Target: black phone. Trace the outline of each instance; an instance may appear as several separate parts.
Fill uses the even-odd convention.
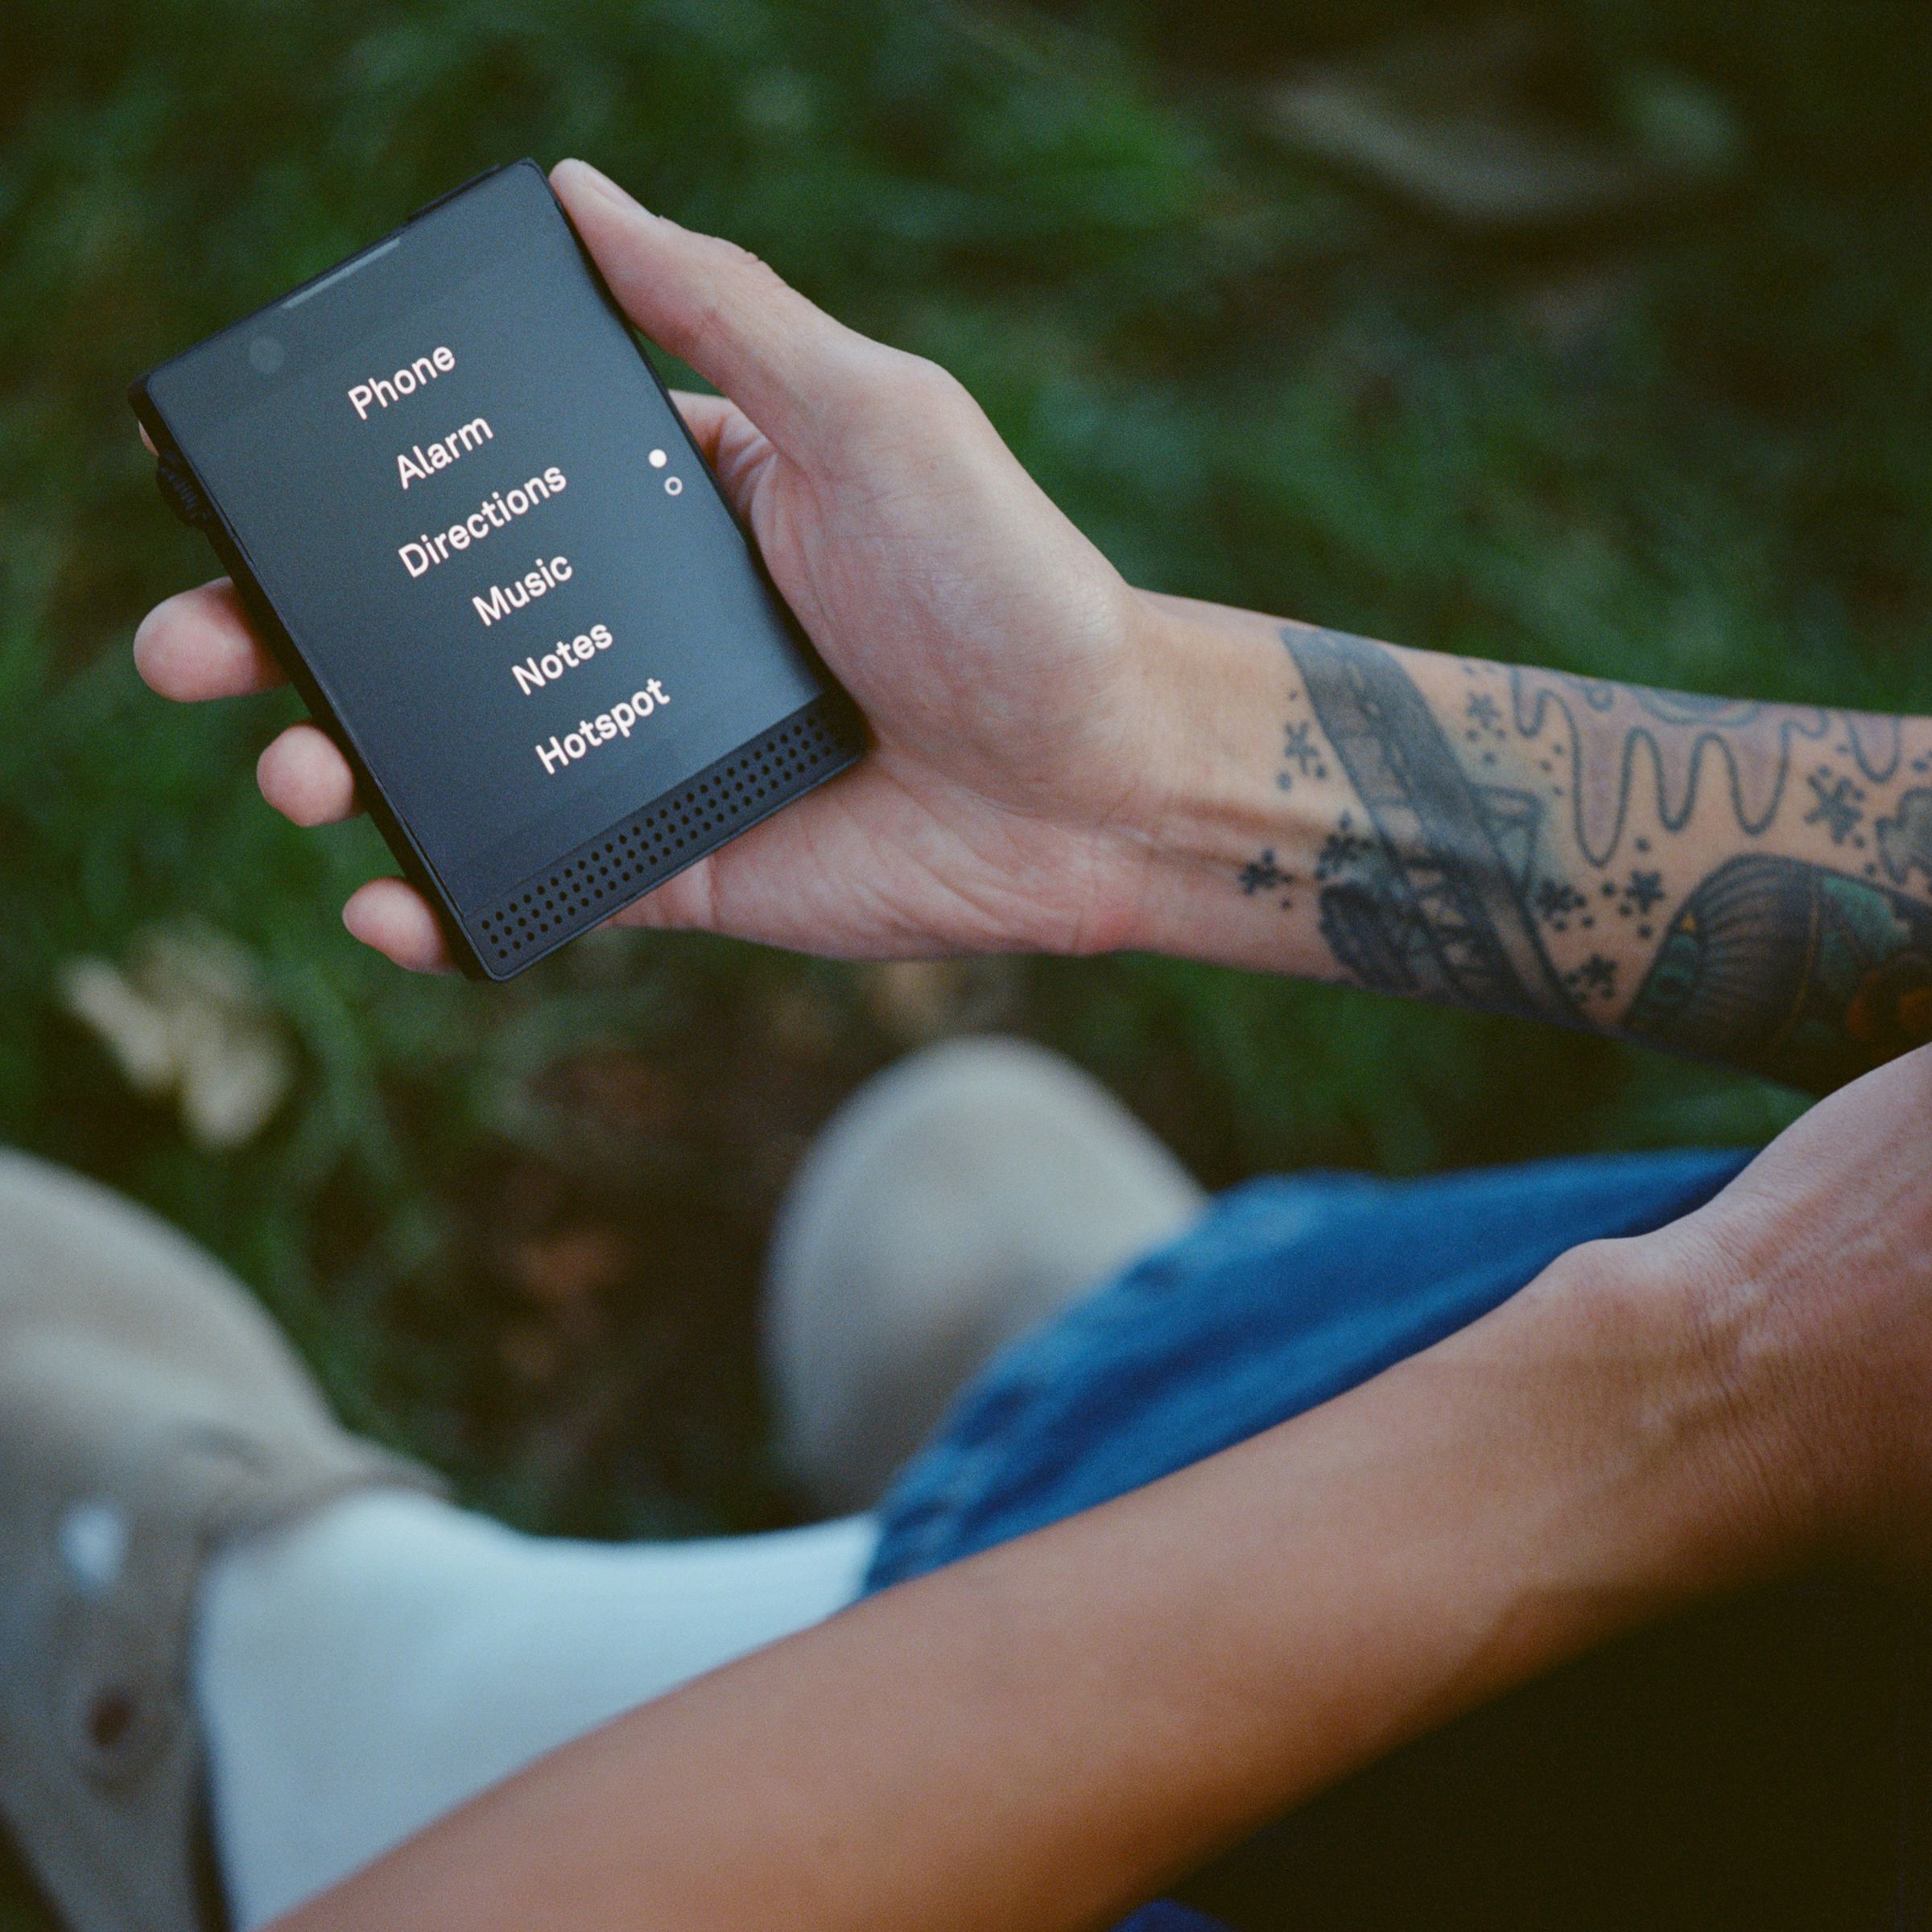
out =
[[[129,393],[156,449],[163,496],[208,536],[316,719],[345,751],[365,802],[408,876],[437,907],[457,960],[472,975],[506,979],[851,764],[863,751],[863,726],[772,586],[651,365],[534,162],[503,166],[452,191],[383,239],[148,374]]]

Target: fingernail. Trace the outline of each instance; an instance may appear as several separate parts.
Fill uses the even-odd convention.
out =
[[[582,179],[582,184],[621,209],[639,213],[650,213],[637,200],[594,166],[580,159],[572,158],[559,164],[559,168],[568,168]]]

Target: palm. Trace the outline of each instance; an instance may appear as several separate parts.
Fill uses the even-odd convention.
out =
[[[1030,481],[961,389],[939,370],[845,331],[738,250],[655,220],[580,163],[565,163],[555,178],[559,195],[620,300],[639,326],[738,399],[685,398],[694,432],[811,638],[869,717],[875,746],[861,766],[675,878],[621,916],[630,924],[697,926],[819,952],[870,957],[1005,947],[1091,947],[1115,938],[1136,848],[1119,830],[1150,773],[1141,605],[1118,576]],[[145,676],[167,696],[199,699],[263,688],[280,678],[227,584],[217,584],[169,600],[144,625],[135,649]],[[298,824],[320,824],[356,809],[353,776],[339,749],[318,730],[299,724],[270,745],[258,768],[264,795]],[[345,910],[352,931],[402,964],[425,969],[449,964],[444,939],[427,904],[399,879],[365,885]]]
[[[1144,776],[1129,749],[1141,733],[1126,699],[1133,599],[1120,577],[1032,485],[965,396],[932,373],[921,409],[868,431],[861,462],[806,468],[779,452],[737,408],[717,398],[689,398],[685,407],[730,498],[756,539],[781,592],[871,723],[875,747],[859,769],[728,847],[625,914],[626,923],[705,926],[768,941],[865,957],[1026,943],[1065,947],[1100,943],[1104,832]]]

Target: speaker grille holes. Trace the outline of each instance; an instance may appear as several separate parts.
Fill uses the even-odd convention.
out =
[[[648,891],[690,863],[852,762],[863,743],[856,723],[836,700],[820,700],[623,823],[601,832],[543,877],[526,881],[477,919],[471,935],[485,961],[497,969],[518,970]]]

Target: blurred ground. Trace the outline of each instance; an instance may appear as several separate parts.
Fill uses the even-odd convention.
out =
[[[954,367],[1047,487],[1134,579],[1404,640],[1698,688],[1890,706],[1932,707],[1932,221],[1922,13],[1878,0],[1580,0],[1499,10],[1376,1],[1115,0],[1040,10],[857,0],[247,4],[223,0],[9,0],[0,109],[0,1136],[100,1174],[159,1208],[228,1257],[291,1329],[353,1420],[448,1468],[470,1498],[530,1525],[623,1536],[772,1525],[793,1507],[766,1451],[750,1334],[758,1257],[774,1194],[813,1127],[859,1078],[913,1042],[966,1026],[1013,1026],[1069,1050],[1144,1111],[1212,1183],[1307,1162],[1414,1170],[1584,1147],[1761,1138],[1795,1110],[1790,1096],[1582,1039],[1145,960],[852,971],[702,941],[601,937],[505,990],[410,980],[353,947],[335,919],[345,887],[383,861],[366,828],[303,836],[273,820],[252,791],[254,753],[293,709],[279,699],[184,714],[140,692],[125,648],[141,610],[210,564],[159,505],[120,393],[130,376],[373,237],[433,194],[500,159],[585,154],[667,212],[743,240],[847,320]],[[75,1003],[139,1030],[159,943],[211,946],[241,993],[188,995],[196,1048],[109,1051]]]

